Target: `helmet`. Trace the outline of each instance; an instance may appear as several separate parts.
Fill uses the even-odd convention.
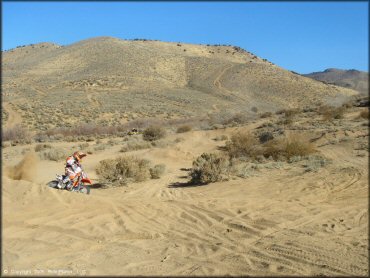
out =
[[[78,151],[76,151],[73,155],[74,158],[79,162],[80,162],[82,158],[86,156],[86,154],[82,152]]]

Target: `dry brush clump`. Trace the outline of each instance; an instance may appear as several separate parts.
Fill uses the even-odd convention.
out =
[[[299,160],[308,159],[310,155],[316,152],[315,146],[300,136],[294,135],[282,138],[271,138],[271,133],[266,136],[269,140],[260,142],[251,132],[236,132],[226,144],[225,148],[226,154],[204,153],[193,161],[193,166],[190,173],[191,179],[190,184],[204,184],[226,180],[231,176],[236,176],[244,178],[253,175],[254,171],[260,168],[260,164],[272,159],[280,163],[283,161],[295,162],[298,156]],[[325,161],[321,157],[321,160],[309,160],[310,164],[307,168],[317,169],[321,165],[325,165]]]
[[[15,125],[15,126],[7,128],[4,128],[2,131],[2,141],[14,141],[23,142],[27,141],[28,138],[29,140],[29,134],[27,130],[20,125]]]
[[[146,141],[155,141],[165,137],[166,136],[166,132],[164,128],[159,126],[150,126],[143,131],[143,139]]]
[[[292,135],[288,137],[278,138],[274,138],[273,134],[267,131],[260,134],[258,140],[252,133],[243,131],[242,132],[238,132],[232,135],[231,140],[227,141],[226,144],[225,149],[231,158],[241,158],[241,157],[253,160],[260,160],[261,156],[267,158],[271,157],[276,160],[283,160],[288,159],[294,156],[306,156],[316,152],[314,145],[301,136],[296,135]]]
[[[151,143],[147,142],[133,141],[128,141],[120,150],[120,152],[126,152],[139,150],[143,149],[147,149],[152,147]]]
[[[316,152],[314,145],[307,140],[300,136],[294,135],[287,138],[280,138],[272,140],[266,143],[262,153],[264,157],[271,157],[276,160],[280,160],[289,159],[295,156],[307,156]]]
[[[323,116],[322,117],[324,121],[328,121],[336,119],[342,119],[344,115],[346,109],[344,106],[336,107],[328,106],[324,105],[318,108],[318,113]]]
[[[166,168],[165,164],[158,164],[153,167],[148,170],[150,170],[150,174],[152,179],[158,179],[162,176],[163,176],[164,173]]]
[[[195,184],[206,184],[219,181],[226,180],[228,179],[230,167],[230,163],[229,158],[225,156],[220,154],[210,153],[204,153],[198,157],[194,162],[193,160],[193,165],[192,169],[190,173],[191,179],[190,183]]]
[[[61,149],[47,149],[47,148],[38,153],[40,158],[43,160],[60,161],[65,160],[68,155],[68,154],[65,150]]]
[[[188,132],[192,130],[192,127],[189,125],[183,125],[178,127],[176,132],[179,133],[183,133]]]
[[[112,183],[115,185],[124,185],[130,182],[137,182],[144,181],[150,178],[159,178],[163,174],[164,170],[164,166],[157,166],[151,167],[150,168],[151,164],[149,160],[143,159],[133,156],[121,156],[114,159],[107,159],[100,161],[96,169],[96,172],[103,181]]]
[[[232,135],[230,140],[226,142],[226,144],[225,148],[227,151],[230,157],[237,157],[235,158],[242,157],[255,157],[257,151],[256,147],[258,143],[257,139],[249,132],[244,131],[240,131]]]
[[[369,120],[369,110],[367,109],[362,111],[361,111],[359,115],[359,117],[365,119]]]
[[[47,144],[37,144],[34,149],[36,153],[37,152],[38,152],[42,151],[46,149],[51,149],[52,147],[51,145]]]

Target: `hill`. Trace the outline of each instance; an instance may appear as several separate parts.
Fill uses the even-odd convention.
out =
[[[368,94],[368,87],[369,73],[352,69],[350,70],[344,70],[331,68],[321,72],[315,72],[308,74],[304,74],[304,76],[320,81],[330,84],[334,84],[335,85],[344,87],[355,90],[365,95]]]
[[[310,105],[358,94],[352,90],[316,81],[293,73],[238,47],[214,45],[199,45],[142,40],[124,40],[108,37],[99,37],[64,46],[48,43],[44,43],[20,47],[3,53],[3,96],[4,106],[3,117],[5,123],[17,116],[31,130],[44,130],[56,127],[70,127],[77,124],[94,122],[100,125],[119,125],[130,120],[154,117],[168,119],[202,117],[227,111],[250,113],[254,106],[260,111],[273,111],[283,108]]]

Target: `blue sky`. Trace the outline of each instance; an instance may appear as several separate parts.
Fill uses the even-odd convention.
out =
[[[109,36],[125,39],[143,38],[177,42],[207,44],[229,44],[239,46],[286,69],[304,73],[323,70],[327,68],[355,69],[368,71],[368,2],[223,2],[22,2],[2,1],[2,49],[6,50],[21,45],[43,42],[52,42],[62,45],[68,45],[83,39],[99,36]]]

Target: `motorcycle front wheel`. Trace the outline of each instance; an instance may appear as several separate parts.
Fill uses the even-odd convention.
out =
[[[57,188],[57,186],[59,182],[55,180],[49,182],[48,181],[47,186],[53,188]]]

